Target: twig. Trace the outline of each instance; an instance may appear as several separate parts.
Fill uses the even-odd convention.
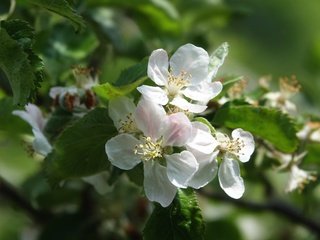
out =
[[[241,199],[233,199],[225,195],[220,194],[206,191],[201,188],[198,193],[211,199],[224,202],[233,204],[238,207],[245,208],[252,211],[269,211],[281,215],[289,220],[302,225],[319,236],[320,236],[320,224],[306,217],[294,207],[287,204],[278,200],[271,200],[265,203],[259,203],[245,200]]]
[[[35,221],[39,223],[45,223],[49,216],[50,216],[49,213],[40,211],[36,209],[20,194],[18,192],[16,189],[2,178],[0,176],[0,196],[1,196],[9,200],[16,206],[23,210]]]

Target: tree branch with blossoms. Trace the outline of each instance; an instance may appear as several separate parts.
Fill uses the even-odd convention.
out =
[[[267,211],[282,215],[319,235],[320,227],[317,223],[282,201],[272,201],[275,191],[262,171],[269,170],[276,174],[287,173],[287,185],[282,187],[284,192],[303,191],[306,185],[315,186],[317,173],[313,168],[316,161],[312,156],[319,154],[320,130],[319,120],[298,115],[297,107],[290,99],[301,89],[295,77],[280,79],[278,91],[273,91],[266,79],[262,79],[254,90],[246,90],[247,83],[237,76],[217,78],[218,71],[225,61],[229,51],[229,44],[223,43],[210,54],[203,48],[190,43],[180,46],[172,54],[161,48],[153,50],[148,58],[122,71],[117,80],[99,79],[97,69],[76,66],[66,74],[61,74],[68,80],[51,86],[45,94],[50,106],[38,106],[31,102],[44,76],[43,61],[33,52],[32,45],[34,34],[28,23],[19,21],[4,21],[0,33],[4,43],[0,48],[0,56],[8,55],[10,49],[16,49],[22,60],[13,66],[1,56],[0,67],[12,87],[14,103],[23,106],[8,110],[12,121],[24,120],[29,126],[29,138],[23,137],[25,143],[41,166],[43,176],[35,176],[32,205],[7,184],[4,180],[0,179],[0,192],[17,204],[38,221],[45,217],[40,210],[42,206],[52,213],[52,222],[38,230],[41,239],[57,231],[55,227],[62,228],[72,223],[72,229],[82,229],[71,238],[78,239],[89,236],[93,239],[125,239],[133,235],[147,239],[205,239],[205,223],[197,197],[197,193],[207,198],[229,203],[254,211]],[[84,21],[76,15],[69,6],[64,7],[62,1],[43,7],[43,1],[35,1],[37,5],[52,11],[65,10],[62,15],[68,17],[78,29]],[[248,200],[254,191],[245,185],[245,180],[264,184],[268,201],[261,203],[241,199],[245,193]],[[108,49],[104,42],[100,42],[93,52],[89,65],[100,66]],[[201,189],[216,180],[226,195],[215,194]],[[96,17],[89,16],[90,23],[98,26]],[[105,35],[100,35],[98,40],[103,41]]]

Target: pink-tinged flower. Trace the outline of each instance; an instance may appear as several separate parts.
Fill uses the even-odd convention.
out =
[[[188,111],[194,113],[202,113],[206,108],[207,102],[219,94],[222,89],[222,84],[219,82],[211,82],[212,78],[220,65],[216,63],[210,63],[210,58],[207,52],[203,49],[190,44],[187,44],[180,47],[172,56],[169,60],[166,50],[160,49],[153,51],[149,59],[148,68],[148,77],[159,87],[148,86],[144,85],[137,88],[140,93],[147,99],[162,105],[171,104],[185,111]]]
[[[144,187],[146,196],[149,200],[158,202],[164,207],[168,206],[172,201],[178,188],[188,188],[190,180],[198,169],[198,162],[192,153],[186,150],[179,153],[172,153],[172,147],[184,147],[192,135],[192,125],[188,118],[181,112],[173,114],[168,116],[162,106],[159,105],[145,99],[141,99],[133,115],[135,123],[141,134],[135,134],[124,132],[112,138],[106,143],[105,148],[106,152],[111,163],[115,166],[122,169],[127,170],[131,169],[142,161],[144,168]]]
[[[52,148],[52,147],[45,136],[44,137],[43,131],[46,121],[43,116],[40,110],[36,105],[32,104],[29,103],[29,104],[25,106],[25,111],[21,110],[16,110],[11,113],[17,116],[18,116],[27,122],[32,128],[33,136],[34,134],[33,148],[36,152],[44,156],[51,152]]]
[[[239,128],[232,131],[232,140],[226,135],[218,132],[216,135],[217,140],[219,143],[218,147],[222,156],[222,161],[219,168],[218,173],[219,182],[222,189],[231,197],[236,199],[240,198],[243,194],[245,190],[244,182],[240,174],[240,170],[239,165],[237,160],[244,162],[248,162],[254,150],[254,139],[252,134]]]

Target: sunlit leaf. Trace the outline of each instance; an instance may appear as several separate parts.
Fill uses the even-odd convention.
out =
[[[224,126],[230,128],[242,128],[245,130],[249,131],[253,134],[266,140],[273,144],[278,150],[285,152],[292,152],[296,150],[299,142],[295,132],[297,132],[296,127],[292,119],[287,115],[278,110],[264,107],[256,107],[249,105],[235,105],[231,103],[228,103],[218,110],[212,122],[215,125]]]
[[[190,188],[185,190],[179,190],[177,195],[172,204],[166,208],[162,208],[161,206],[157,204],[145,227],[144,232],[143,230],[145,240],[199,240],[203,239],[205,226],[201,215],[201,211],[198,205],[196,197],[194,192]]]
[[[146,80],[147,70],[147,59],[144,59],[139,63],[121,72],[121,73],[114,85],[110,84],[111,83],[106,83],[99,85],[98,85],[93,88],[96,94],[100,97],[104,99],[108,100],[121,96],[126,95],[133,91],[134,90],[139,86]]]

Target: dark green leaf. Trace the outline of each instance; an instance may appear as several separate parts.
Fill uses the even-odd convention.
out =
[[[235,105],[231,103],[228,103],[218,110],[212,122],[216,125],[224,126],[230,128],[242,128],[245,130],[249,131],[255,135],[267,140],[275,146],[278,150],[285,152],[295,152],[299,142],[296,133],[296,127],[292,119],[287,115],[278,110],[264,107],[256,107],[248,105]]]
[[[34,31],[32,27],[26,22],[21,20],[11,20],[7,21],[2,21],[1,23],[2,31],[6,31],[12,40],[16,42],[20,47],[23,52],[27,55],[27,60],[25,65],[30,65],[33,75],[29,81],[28,77],[25,81],[24,76],[20,76],[24,71],[15,74],[15,70],[20,69],[13,66],[17,60],[17,56],[12,54],[9,49],[4,49],[10,47],[7,45],[2,45],[3,50],[6,54],[10,54],[12,56],[7,56],[8,60],[6,61],[13,61],[12,66],[8,65],[10,62],[2,64],[6,66],[0,66],[3,70],[11,85],[14,95],[14,100],[15,104],[19,104],[24,105],[28,101],[30,101],[35,98],[36,93],[36,89],[40,87],[40,84],[43,80],[43,70],[44,66],[41,58],[33,52],[33,48]],[[17,96],[19,92],[25,92],[25,94],[29,93],[26,100],[16,100]],[[13,59],[13,55],[16,58],[16,59]],[[4,62],[6,60],[1,60]],[[28,87],[25,86],[28,84]]]
[[[76,13],[76,12],[70,5],[66,0],[53,0],[55,1],[49,0],[34,0],[30,1],[31,3],[55,13],[64,17],[70,20],[76,30],[76,31],[80,31],[81,29],[85,27],[85,23],[82,17]]]
[[[17,41],[16,41],[10,37],[4,28],[0,28],[0,37],[1,41],[0,48],[0,67],[4,73],[6,77],[10,83],[13,93],[13,100],[14,104],[25,105],[28,101],[35,87],[34,81],[36,77],[27,55],[23,50]]]
[[[105,152],[105,142],[117,133],[112,121],[108,116],[108,112],[107,109],[97,107],[64,131],[61,134],[56,140],[53,152],[48,155],[45,164],[45,170],[49,183],[54,186],[62,180],[70,178],[76,178],[94,174],[107,169],[109,165],[109,161]]]
[[[216,220],[208,223],[206,227],[206,239],[210,239],[229,240],[239,240],[243,239],[243,238],[240,231],[236,225],[232,220]]]
[[[168,208],[163,208],[157,204],[145,227],[144,232],[144,239],[149,240],[198,240],[203,239],[204,233],[204,224],[194,191],[190,189],[184,190],[179,190],[177,195],[172,204]]]
[[[65,128],[79,118],[75,117],[71,112],[58,108],[52,114],[45,126],[45,127],[44,131],[46,135],[50,140],[51,141],[55,139]]]
[[[147,72],[148,58],[144,58],[141,62],[129,68],[122,71],[118,79],[115,83],[115,86],[119,86],[118,87],[126,85],[133,83],[142,78],[146,76],[147,76]]]

